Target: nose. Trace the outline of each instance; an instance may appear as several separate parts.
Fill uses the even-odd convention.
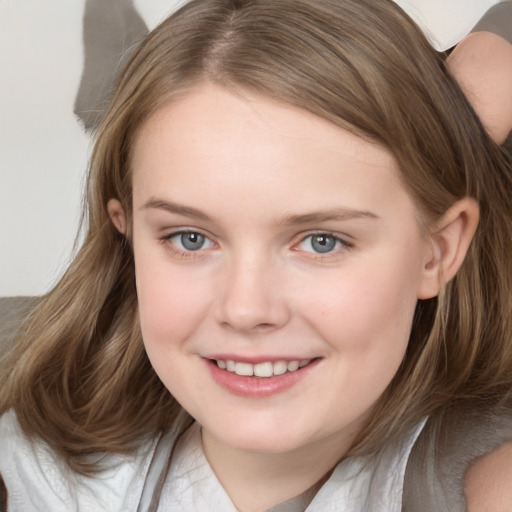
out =
[[[217,321],[225,328],[246,333],[268,333],[283,327],[290,320],[290,311],[282,289],[279,284],[279,270],[266,260],[251,256],[244,258],[239,258],[235,261],[231,261],[229,267],[224,274],[217,303]]]

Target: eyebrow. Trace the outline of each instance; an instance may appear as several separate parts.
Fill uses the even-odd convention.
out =
[[[166,211],[170,213],[178,214],[187,217],[205,221],[211,221],[211,218],[202,211],[195,208],[182,205],[170,201],[153,198],[150,198],[141,208],[141,210],[152,209],[157,209]]]
[[[330,221],[341,221],[361,218],[376,219],[380,218],[375,213],[364,210],[358,210],[342,208],[335,208],[325,210],[301,214],[286,214],[280,219],[279,224],[284,225],[297,225]],[[166,200],[154,198],[150,198],[141,208],[141,210],[150,209],[157,209],[199,220],[208,221],[213,220],[206,214],[198,209]]]
[[[333,221],[340,221],[363,218],[374,219],[380,218],[374,213],[369,211],[340,208],[334,208],[325,210],[302,214],[288,214],[283,217],[280,223],[284,224],[295,225]]]

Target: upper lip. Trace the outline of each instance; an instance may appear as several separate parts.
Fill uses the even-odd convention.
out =
[[[315,359],[315,357],[302,356],[266,355],[249,356],[245,355],[225,354],[211,354],[213,355],[204,356],[204,358],[212,360],[233,361],[252,364],[257,364],[266,362],[287,361],[285,362],[296,361],[301,361]]]

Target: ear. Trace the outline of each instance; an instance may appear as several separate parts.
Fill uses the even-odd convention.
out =
[[[127,225],[125,212],[119,200],[115,199],[110,199],[107,204],[107,209],[112,222],[118,231],[123,234],[126,234],[126,229]]]
[[[462,264],[477,227],[479,218],[479,208],[477,203],[474,199],[466,197],[454,203],[435,225],[430,236],[430,250],[426,252],[422,278],[418,288],[418,299],[427,299],[436,296],[444,285],[454,277]]]

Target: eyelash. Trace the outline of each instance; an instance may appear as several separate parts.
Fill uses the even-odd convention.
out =
[[[189,234],[198,236],[209,242],[213,247],[215,244],[208,236],[196,230],[191,230],[183,229],[181,230],[172,232],[159,238],[160,242],[173,252],[174,254],[183,259],[190,258],[196,258],[201,256],[205,249],[201,247],[196,250],[178,247],[177,244],[172,241],[174,238]],[[183,242],[179,243],[183,246]]]
[[[326,259],[338,256],[340,251],[352,250],[354,244],[330,232],[314,232],[302,237],[299,242],[292,246],[292,250],[309,254],[308,258],[323,261]],[[183,259],[190,258],[197,258],[203,255],[204,251],[210,249],[216,245],[208,236],[196,230],[192,230],[182,229],[182,230],[171,232],[159,238],[160,242],[165,245],[176,255]],[[187,248],[183,246],[183,240],[180,241],[181,248],[172,240],[177,237],[182,237],[187,234],[192,235],[196,235],[201,238],[203,243],[207,242],[211,245],[207,248],[201,247],[195,250]],[[335,245],[325,252],[315,251],[313,245],[315,236],[319,239],[330,239]],[[309,238],[312,250],[301,249],[300,246],[305,243]]]
[[[316,232],[314,233],[310,233],[302,238],[298,243],[294,245],[293,250],[310,254],[309,258],[321,261],[338,256],[340,252],[350,250],[354,248],[354,244],[345,239],[338,236],[330,232]],[[299,248],[309,239],[309,243],[312,249],[315,236],[319,239],[324,238],[331,239],[334,244],[332,248],[324,252],[317,251],[313,250],[310,251]]]

